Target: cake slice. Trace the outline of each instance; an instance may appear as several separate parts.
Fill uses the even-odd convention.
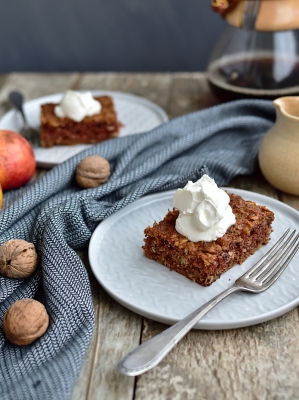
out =
[[[229,203],[236,218],[236,223],[229,228],[223,236],[214,241],[204,241],[192,242],[185,236],[177,232],[175,224],[179,214],[179,211],[175,209],[169,211],[163,220],[144,230],[145,236],[143,249],[145,256],[162,264],[192,280],[203,286],[209,286],[225,272],[235,265],[240,264],[264,244],[268,243],[272,229],[271,225],[274,219],[274,213],[264,206],[258,205],[254,202],[250,201],[246,201],[240,196],[233,194],[228,194],[230,199]]]
[[[41,105],[41,132],[40,136],[41,142],[41,146],[49,148],[58,145],[94,144],[109,139],[114,138],[119,136],[119,129],[121,125],[117,119],[117,115],[114,106],[112,98],[109,96],[100,96],[94,98],[101,103],[101,110],[99,113],[92,116],[86,116],[82,121],[77,122],[67,117],[61,118],[55,115],[54,109],[57,104],[51,103]]]

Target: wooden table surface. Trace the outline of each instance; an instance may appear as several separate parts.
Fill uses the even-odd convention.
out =
[[[117,371],[116,366],[119,359],[134,347],[165,329],[166,325],[144,318],[125,308],[116,302],[102,289],[93,276],[88,265],[87,250],[82,250],[80,254],[90,274],[96,320],[96,324],[92,341],[73,392],[72,400],[156,400],[165,399],[169,400],[190,399],[208,400],[235,399],[265,399],[270,400],[299,399],[299,317],[297,308],[278,318],[258,325],[239,329],[211,331],[192,330],[157,367],[137,378],[124,376]],[[39,74],[27,73],[12,73],[0,76],[0,117],[11,108],[7,100],[9,91],[17,89],[23,92],[27,100],[50,94],[64,91],[69,88],[79,90],[112,90],[131,93],[150,99],[161,106],[171,118],[217,104],[216,98],[211,94],[204,73],[198,73],[68,73]],[[299,197],[283,194],[267,184],[259,172],[251,176],[235,178],[228,186],[254,191],[280,200],[299,210]],[[38,170],[36,174],[45,174],[46,170]]]

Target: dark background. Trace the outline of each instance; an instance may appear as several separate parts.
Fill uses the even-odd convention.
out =
[[[225,23],[220,16],[211,10],[210,0],[6,0],[0,0],[0,72],[25,71],[140,71],[204,71],[213,47],[221,34]]]

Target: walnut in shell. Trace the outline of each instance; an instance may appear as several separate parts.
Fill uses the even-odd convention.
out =
[[[36,269],[38,265],[38,256],[36,252],[35,247],[33,244],[21,239],[13,239],[4,243],[0,248],[0,274],[6,277],[13,278],[24,278],[30,276]]]
[[[108,161],[104,158],[97,155],[92,155],[94,156],[89,156],[83,159],[79,164],[76,169],[76,180],[79,186],[83,188],[94,188],[99,186],[107,181],[110,175],[110,165]]]
[[[17,301],[11,305],[4,315],[3,324],[4,333],[8,340],[13,344],[21,346],[28,345],[44,334],[49,324],[49,317],[43,304],[33,299],[26,298]]]

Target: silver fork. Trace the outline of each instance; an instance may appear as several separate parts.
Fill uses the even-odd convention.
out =
[[[280,276],[297,252],[299,247],[298,234],[292,239],[296,231],[295,230],[289,235],[290,229],[288,229],[272,248],[251,268],[243,275],[238,278],[233,285],[215,297],[183,319],[156,336],[139,346],[119,361],[117,367],[123,374],[131,376],[137,376],[151,369],[159,363],[170,351],[192,328],[199,320],[221,301],[234,292],[239,291],[246,291],[254,293],[259,293],[264,291],[270,287]]]
[[[26,118],[23,108],[23,94],[17,91],[12,91],[9,95],[9,99],[12,104],[21,114],[23,118],[23,122],[24,122],[23,126],[19,132],[24,138],[28,140],[33,147],[35,147],[39,146],[40,142],[40,136],[38,130],[35,129],[30,126],[29,125]]]

